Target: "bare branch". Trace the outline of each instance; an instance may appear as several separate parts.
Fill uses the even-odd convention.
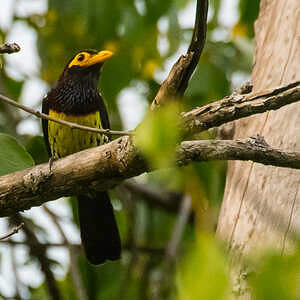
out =
[[[78,262],[77,260],[78,252],[73,250],[75,249],[75,248],[71,246],[67,237],[61,225],[60,226],[59,218],[48,206],[44,205],[43,208],[45,211],[50,217],[52,221],[58,230],[63,240],[63,242],[66,246],[69,252],[70,258],[70,272],[72,280],[73,283],[75,288],[76,288],[77,294],[80,300],[88,300],[88,298],[86,290],[82,282],[82,281],[78,267]]]
[[[6,54],[4,53],[9,54],[19,52],[21,48],[20,47],[17,43],[5,43],[5,44],[0,46],[0,54]]]
[[[237,140],[206,140],[182,142],[178,152],[178,159],[177,163],[180,165],[185,165],[192,161],[230,160],[234,160],[251,161],[263,164],[289,168],[300,169],[300,152],[286,152],[279,150],[273,148],[266,143],[263,137],[258,136],[245,139]],[[181,161],[181,155],[182,157],[182,164]]]
[[[181,241],[184,230],[185,227],[188,222],[189,216],[191,212],[191,198],[189,195],[185,195],[182,200],[179,212],[177,221],[174,227],[174,229],[166,251],[166,263],[171,263],[175,261],[180,242]]]
[[[168,276],[168,274],[174,274],[175,263],[177,255],[180,242],[181,241],[185,226],[187,225],[188,221],[191,211],[191,198],[189,195],[185,195],[182,200],[179,211],[178,215],[170,240],[166,249],[164,262],[163,265],[163,271],[161,274],[160,282],[158,292],[159,295],[158,299],[165,299],[166,292],[171,288],[172,277]]]
[[[124,181],[122,185],[131,192],[135,195],[139,197],[143,200],[146,201],[149,206],[154,207],[158,207],[166,210],[170,212],[178,212],[181,199],[183,194],[174,192],[158,190],[141,183],[137,183],[134,179],[130,179]]]
[[[186,132],[190,133],[200,132],[210,128],[219,126],[228,122],[256,114],[265,112],[271,110],[276,110],[288,104],[300,101],[300,81],[288,84],[288,85],[270,90],[259,92],[260,93],[240,94],[234,93],[230,96],[218,101],[209,104],[202,107],[196,108],[184,114],[183,115]]]
[[[137,251],[143,253],[141,254],[157,255],[161,256],[165,254],[165,250],[164,248],[154,247],[150,247],[144,246],[134,245],[134,249]],[[49,247],[70,247],[79,251],[82,251],[82,246],[81,244],[73,243],[68,244],[63,242],[64,243],[41,243],[44,247],[48,248]],[[27,246],[26,241],[22,242],[23,241],[17,241],[9,239],[10,240],[4,240],[0,241],[0,244],[7,244],[15,246]],[[132,245],[131,245],[126,244],[122,245],[122,250],[127,251],[131,251]]]
[[[206,35],[207,12],[208,10],[208,0],[198,0],[197,3],[195,24],[192,39],[189,47],[186,54],[181,56],[178,60],[173,66],[166,80],[162,84],[154,100],[153,100],[151,108],[152,110],[157,108],[170,98],[177,98],[183,95],[188,85],[189,80],[197,65],[203,49],[205,43]]]
[[[6,239],[11,236],[17,233],[18,233],[18,232],[24,225],[24,223],[22,223],[20,224],[13,229],[10,233],[3,235],[5,236],[0,237],[0,240],[2,240]]]
[[[64,125],[69,127],[73,129],[81,129],[81,130],[93,132],[102,134],[117,135],[132,135],[132,132],[128,131],[119,131],[107,129],[102,129],[91,127],[85,126],[59,119],[53,118],[46,114],[45,114],[21,104],[13,100],[6,96],[0,94],[0,99],[1,99],[7,103],[14,106],[18,108],[39,118],[45,119]]]
[[[50,296],[52,300],[58,300],[62,299],[61,293],[60,293],[57,282],[56,283],[55,277],[51,269],[51,262],[48,257],[46,251],[47,253],[47,248],[41,243],[39,241],[34,231],[30,227],[26,219],[20,216],[19,214],[14,217],[24,221],[25,224],[23,228],[24,233],[26,237],[26,243],[30,249],[30,254],[34,257],[36,257],[39,262],[41,269],[45,276],[45,279]]]
[[[45,202],[64,196],[68,196],[82,193],[86,189],[106,190],[115,186],[127,178],[133,177],[145,172],[149,171],[146,161],[138,151],[130,137],[125,136],[102,146],[85,150],[55,161],[50,171],[48,163],[0,177],[0,216],[7,216],[19,211],[40,205]],[[274,149],[267,145],[261,137],[253,137],[244,140],[230,141],[207,140],[182,142],[177,151],[177,163],[180,167],[194,161],[225,160],[250,160],[267,165],[300,169],[300,152],[286,152]]]

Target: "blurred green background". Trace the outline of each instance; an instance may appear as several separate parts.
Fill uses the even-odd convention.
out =
[[[222,247],[213,238],[225,183],[226,162],[197,163],[177,170],[172,164],[174,146],[179,140],[175,116],[178,106],[148,118],[139,132],[139,142],[151,164],[166,169],[141,176],[133,183],[116,188],[111,193],[124,247],[121,261],[95,267],[88,264],[79,246],[80,240],[77,226],[76,203],[73,199],[62,199],[49,203],[43,208],[34,208],[23,214],[28,226],[37,239],[39,247],[44,247],[44,253],[62,299],[227,299],[233,290],[228,275],[226,256]],[[22,49],[20,53],[1,56],[0,81],[0,93],[40,110],[42,98],[55,82],[69,59],[80,50],[89,48],[111,50],[116,54],[104,67],[99,86],[107,105],[113,129],[133,129],[142,120],[158,89],[173,64],[187,49],[192,33],[196,2],[189,0],[85,0],[13,0],[3,6],[0,18],[0,43],[11,41],[19,43]],[[258,14],[259,0],[212,0],[209,7],[207,41],[200,62],[191,80],[179,110],[185,111],[224,97],[249,78],[252,65],[253,43],[253,24]],[[57,299],[48,288],[49,280],[40,269],[41,258],[32,251],[32,245],[25,234],[20,233],[12,238],[12,242],[1,242],[0,247],[1,254],[0,295],[17,299]],[[47,161],[41,130],[40,121],[7,105],[0,101],[0,161],[6,161],[7,165],[2,164],[1,175],[36,164]],[[190,195],[192,204],[192,211],[176,249],[175,257],[170,257],[170,243],[179,217],[182,195]],[[269,299],[268,289],[253,280],[259,299]],[[271,256],[259,275],[267,281],[270,277],[270,263],[279,258]],[[7,231],[7,219],[1,219],[0,230]],[[211,133],[205,132],[198,137],[206,139],[214,138]],[[288,294],[284,299],[296,299]]]

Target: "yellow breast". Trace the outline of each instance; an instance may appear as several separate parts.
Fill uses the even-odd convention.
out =
[[[76,152],[103,144],[103,135],[78,129],[71,129],[70,127],[62,125],[56,122],[48,121],[48,138],[52,154],[55,159],[58,158],[63,157]],[[54,111],[50,109],[49,114],[51,117],[64,120],[86,126],[98,128],[102,128],[101,122],[100,115],[99,111],[90,114],[84,115],[67,115],[64,113],[59,113]]]

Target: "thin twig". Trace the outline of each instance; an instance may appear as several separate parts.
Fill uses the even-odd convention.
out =
[[[163,256],[166,250],[162,247],[152,247],[144,246],[134,245],[135,250],[140,253],[145,254]],[[71,243],[67,244],[63,242],[61,243],[56,243],[52,242],[52,243],[45,242],[46,243],[40,243],[45,247],[67,247],[69,246],[79,251],[82,251],[82,247],[81,244],[77,243]],[[18,246],[28,246],[26,242],[27,241],[17,241],[9,239],[10,240],[0,240],[0,244],[6,244]],[[125,251],[131,251],[131,245],[127,244],[123,244],[122,246],[122,250]]]
[[[183,196],[179,193],[168,191],[164,191],[160,189],[156,189],[145,184],[139,183],[133,179],[129,179],[124,181],[122,185],[132,193],[140,198],[145,201],[149,206],[162,208],[170,212],[178,212],[179,207],[182,197]]]
[[[45,276],[45,282],[46,282],[49,294],[52,300],[61,300],[62,296],[57,283],[53,272],[51,268],[51,262],[47,255],[47,248],[41,243],[39,241],[33,229],[30,228],[30,226],[25,218],[22,218],[26,224],[25,225],[23,230],[26,237],[26,243],[30,249],[30,254],[38,260],[40,264],[41,270]]]
[[[78,296],[80,300],[88,300],[88,298],[86,290],[82,282],[80,272],[78,268],[78,264],[77,260],[78,252],[73,250],[75,249],[70,245],[68,238],[67,238],[61,225],[60,225],[58,216],[51,210],[47,206],[43,206],[43,207],[46,212],[50,217],[60,233],[64,243],[68,249],[70,257],[70,272],[74,286],[75,286]]]
[[[5,236],[0,237],[0,240],[2,240],[6,239],[11,236],[17,233],[18,233],[18,232],[24,225],[24,223],[22,223],[17,226],[18,227],[13,228],[13,229],[10,233],[3,235]]]
[[[174,226],[174,230],[173,231],[165,253],[165,258],[163,267],[163,271],[161,275],[160,285],[159,286],[157,299],[166,299],[166,295],[169,294],[169,290],[170,290],[173,283],[173,276],[166,276],[169,274],[174,274],[174,268],[180,242],[181,242],[185,227],[188,222],[189,216],[191,212],[191,198],[189,195],[185,195],[182,200],[177,220]]]
[[[64,125],[69,127],[73,129],[78,129],[102,134],[115,135],[131,135],[134,133],[131,131],[119,131],[107,129],[102,129],[85,126],[59,119],[53,118],[48,115],[32,109],[13,100],[6,96],[0,94],[0,99],[1,99],[7,103],[16,107],[39,118],[45,119]]]
[[[180,208],[177,221],[174,227],[174,229],[166,251],[166,260],[170,262],[174,261],[176,258],[180,242],[181,241],[184,230],[185,227],[188,222],[189,216],[191,212],[191,198],[189,195],[185,195],[183,198]]]
[[[16,300],[20,300],[22,299],[20,295],[20,291],[21,285],[20,279],[18,275],[17,265],[16,258],[15,248],[14,247],[10,247],[11,262],[12,268],[14,274],[15,284],[15,294],[14,299]]]
[[[130,284],[132,280],[134,271],[138,262],[138,253],[135,248],[135,244],[137,228],[137,206],[133,199],[133,194],[126,192],[121,185],[119,188],[119,194],[120,198],[124,204],[126,211],[128,215],[128,219],[130,220],[129,225],[128,223],[127,243],[129,247],[130,255],[128,260],[124,269],[124,273],[120,281],[120,286],[118,296],[115,298],[118,300],[126,299]]]
[[[0,54],[9,54],[19,52],[21,48],[20,47],[17,43],[5,43],[5,44],[0,46]]]

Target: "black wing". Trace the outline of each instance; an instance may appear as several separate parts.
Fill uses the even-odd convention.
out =
[[[106,108],[106,107],[102,98],[100,94],[99,95],[98,99],[99,97],[98,103],[99,101],[99,107],[101,122],[103,129],[110,129],[110,124],[108,114]],[[110,136],[108,136],[109,138],[110,140]]]
[[[44,138],[47,150],[50,157],[52,156],[49,142],[48,137],[48,120],[46,119],[42,119],[42,126]],[[49,107],[48,100],[47,96],[43,99],[42,104],[42,113],[49,115]]]

